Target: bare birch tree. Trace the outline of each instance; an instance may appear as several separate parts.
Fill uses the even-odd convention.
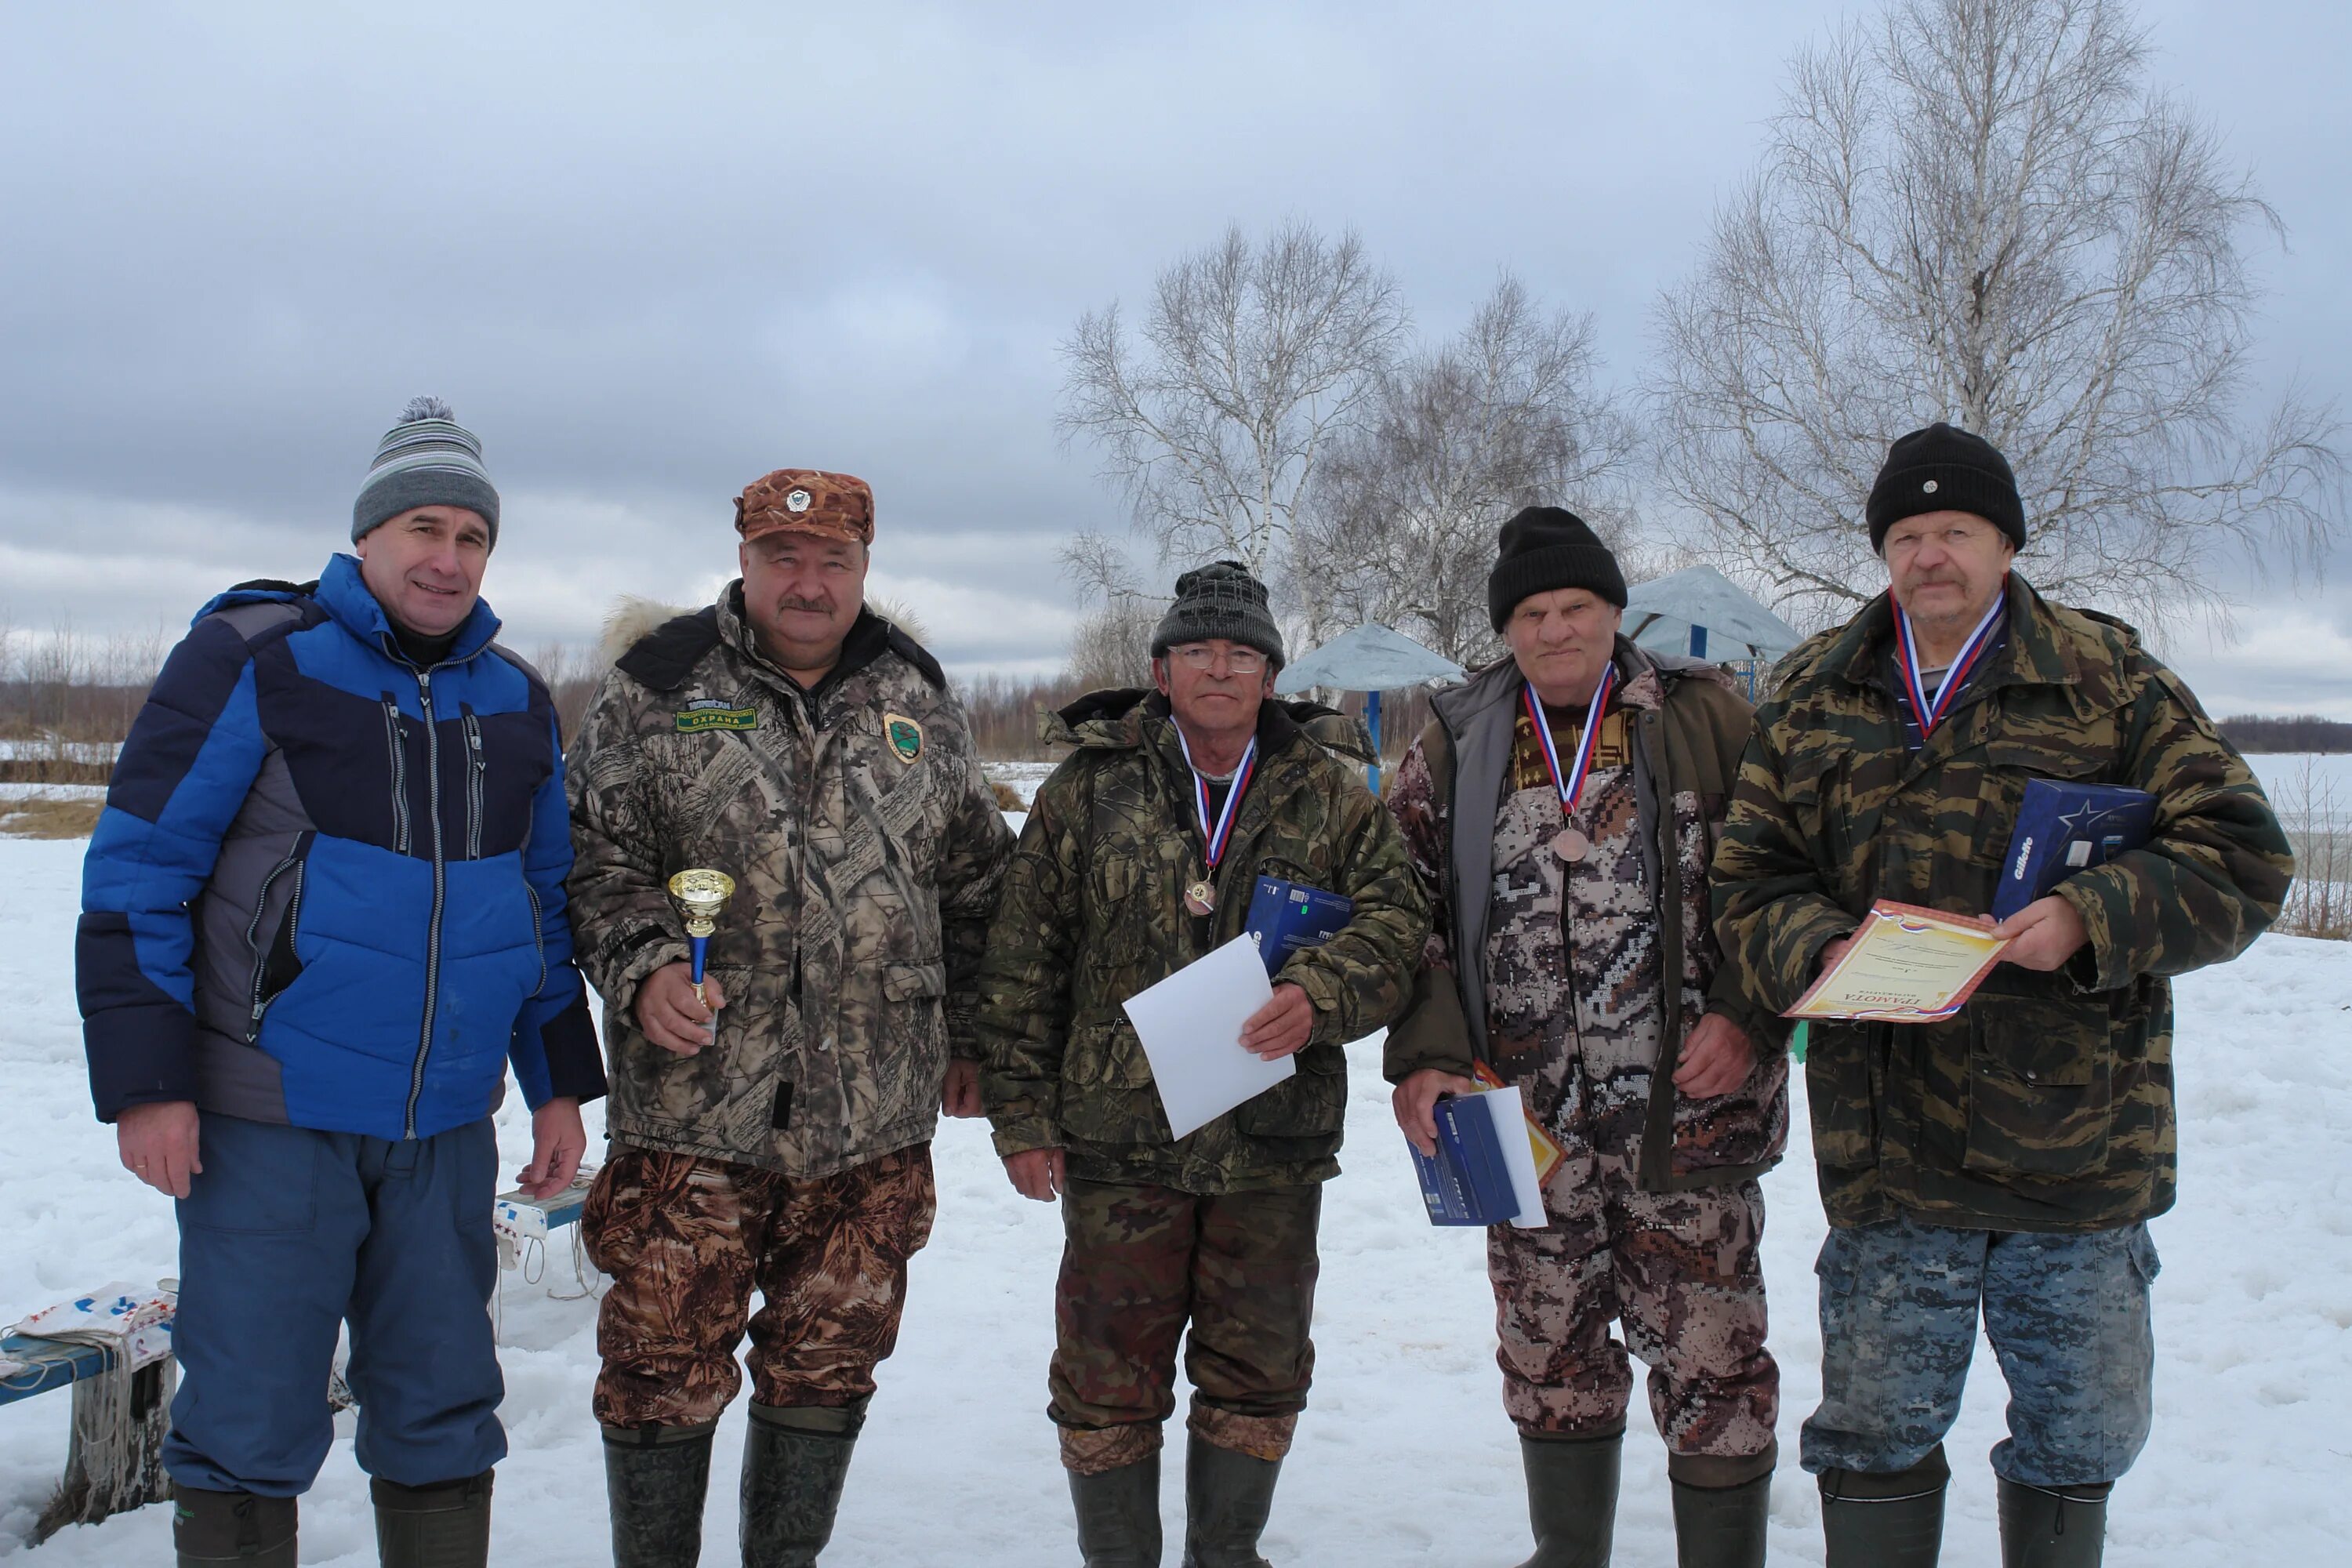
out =
[[[1296,222],[1255,246],[1235,226],[1217,245],[1182,258],[1158,278],[1138,334],[1131,334],[1117,303],[1084,315],[1062,349],[1066,375],[1058,425],[1066,439],[1084,438],[1100,454],[1102,477],[1130,500],[1135,528],[1155,547],[1162,564],[1192,565],[1218,556],[1237,560],[1260,575],[1282,561],[1302,497],[1330,443],[1351,426],[1406,329],[1394,279],[1372,265],[1352,230],[1333,241]]]
[[[1660,483],[1706,521],[1707,552],[1768,584],[1798,614],[1825,619],[1847,613],[1882,583],[1861,517],[1889,439],[1940,418],[1987,437],[2016,468],[2031,531],[2021,569],[2045,591],[2116,608],[2158,629],[2225,606],[2205,570],[2229,543],[2296,561],[2313,556],[2334,527],[2342,468],[2335,411],[2288,394],[2265,411],[2243,412],[2256,290],[2241,246],[2248,232],[2281,234],[2278,217],[2229,160],[2213,128],[2174,96],[2147,87],[2148,43],[2122,0],[1903,0],[1797,57],[1759,167],[1721,211],[1696,275],[1664,297],[1657,318],[1662,353],[1653,392]]]
[[[1366,619],[1390,625],[1465,666],[1481,662],[1497,650],[1485,596],[1499,524],[1523,505],[1570,506],[1615,543],[1631,518],[1630,469],[1637,441],[1634,423],[1596,384],[1595,331],[1591,316],[1542,311],[1517,279],[1506,273],[1456,340],[1407,359],[1382,377],[1365,423],[1337,443],[1317,473],[1298,543],[1301,574],[1315,577],[1325,634]]]

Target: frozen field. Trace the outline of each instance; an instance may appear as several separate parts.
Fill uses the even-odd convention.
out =
[[[2157,1291],[2161,1360],[2155,1439],[2116,1493],[2110,1563],[2285,1567],[2341,1562],[2352,1508],[2352,947],[2270,937],[2237,965],[2190,977],[2181,987],[2182,1206],[2153,1226],[2166,1266]],[[1357,1048],[1348,1170],[1327,1194],[1317,1386],[1278,1498],[1265,1551],[1280,1565],[1511,1564],[1528,1550],[1516,1449],[1499,1406],[1479,1237],[1425,1226],[1369,1043]],[[948,1123],[936,1144],[941,1200],[935,1242],[917,1261],[907,1325],[859,1451],[829,1563],[973,1568],[1075,1563],[1065,1487],[1043,1408],[1057,1216],[1011,1192],[978,1124]],[[81,843],[0,840],[0,1052],[14,1121],[0,1146],[0,1325],[94,1284],[173,1272],[170,1205],[119,1170],[110,1132],[90,1120],[72,996],[71,935]],[[500,1467],[493,1561],[506,1568],[570,1568],[606,1561],[600,1447],[589,1412],[594,1303],[558,1297],[575,1289],[561,1246],[539,1285],[508,1275],[501,1295],[511,1457]],[[1769,1269],[1785,1386],[1774,1561],[1820,1562],[1815,1493],[1792,1463],[1797,1426],[1818,1393],[1811,1265],[1823,1226],[1801,1146],[1769,1182]],[[56,1394],[0,1410],[0,1557],[46,1568],[117,1568],[170,1561],[167,1510],[153,1507],[26,1551],[22,1543],[65,1454],[68,1396]],[[1945,1563],[1972,1568],[1997,1563],[1987,1451],[1999,1436],[2001,1391],[1990,1352],[1981,1348],[1969,1406],[1949,1444],[1956,1469]],[[355,1568],[375,1562],[364,1484],[342,1441],[306,1503],[303,1562]],[[1662,1450],[1638,1408],[1629,1446],[1616,1562],[1648,1568],[1674,1562]],[[740,1413],[721,1430],[703,1561],[732,1563]],[[527,1123],[517,1102],[501,1120],[509,1173],[527,1157]],[[1181,1466],[1164,1479],[1174,1562]]]

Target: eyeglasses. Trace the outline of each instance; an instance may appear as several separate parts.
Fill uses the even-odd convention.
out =
[[[1266,656],[1255,650],[1244,648],[1220,650],[1203,643],[1170,648],[1170,657],[1182,664],[1187,669],[1198,672],[1210,671],[1221,659],[1231,673],[1241,676],[1262,674],[1267,664]]]

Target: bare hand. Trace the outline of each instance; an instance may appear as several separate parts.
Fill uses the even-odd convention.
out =
[[[979,1063],[967,1058],[950,1058],[942,1088],[942,1110],[947,1116],[957,1118],[971,1118],[980,1116],[983,1110],[980,1089]]]
[[[1825,944],[1820,951],[1817,960],[1817,975],[1826,973],[1835,967],[1843,958],[1853,944],[1854,937],[1847,936],[1835,939]]]
[[[1392,1107],[1399,1127],[1412,1145],[1424,1155],[1434,1155],[1436,1147],[1436,1131],[1433,1106],[1444,1095],[1465,1095],[1477,1092],[1480,1087],[1475,1080],[1437,1068],[1423,1068],[1408,1076],[1392,1092]]]
[[[1692,1099],[1708,1099],[1730,1092],[1746,1081],[1756,1058],[1753,1044],[1744,1030],[1721,1014],[1707,1014],[1685,1039],[1674,1079],[1675,1088]]]
[[[704,986],[709,1005],[697,998],[688,962],[676,962],[656,971],[641,984],[634,1008],[639,1027],[654,1044],[680,1056],[692,1057],[715,1039],[715,1016],[726,1002],[717,976],[707,973]]]
[[[176,1199],[189,1196],[191,1176],[203,1169],[199,1156],[199,1117],[195,1105],[188,1100],[141,1104],[123,1110],[117,1121],[118,1146],[122,1165],[147,1184]]]
[[[1066,1154],[1060,1147],[1028,1151],[1005,1157],[1003,1163],[1013,1184],[1023,1196],[1043,1202],[1052,1202],[1066,1188]]]
[[[1308,1043],[1314,1022],[1313,1005],[1300,986],[1286,983],[1275,986],[1271,1000],[1246,1021],[1239,1043],[1265,1060],[1276,1060],[1294,1054]]]
[[[534,1199],[542,1200],[565,1189],[576,1175],[587,1142],[576,1097],[557,1097],[541,1105],[532,1114],[533,1152],[532,1161],[517,1174],[516,1184]]]
[[[2087,931],[2080,914],[2065,898],[2053,894],[2036,900],[1994,927],[1993,935],[2011,942],[2001,954],[2001,961],[2039,972],[2053,971],[2064,965],[2087,941]]]

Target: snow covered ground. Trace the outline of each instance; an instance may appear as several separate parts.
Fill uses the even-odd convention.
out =
[[[2352,1515],[2352,947],[2269,937],[2238,964],[2190,977],[2181,985],[2182,1206],[2153,1227],[2167,1265],[2157,1292],[2161,1353],[2155,1438],[2116,1497],[2111,1563],[2173,1565],[2342,1563]],[[1499,1405],[1479,1236],[1426,1226],[1368,1043],[1357,1048],[1348,1170],[1327,1194],[1316,1391],[1283,1483],[1265,1549],[1283,1565],[1509,1564],[1526,1554],[1517,1451]],[[979,1125],[948,1123],[936,1144],[941,1199],[935,1242],[916,1262],[905,1333],[873,1410],[828,1563],[982,1567],[1074,1562],[1066,1494],[1043,1406],[1058,1217],[1011,1192]],[[0,1325],[94,1284],[173,1272],[170,1205],[119,1170],[110,1133],[89,1119],[69,967],[81,843],[0,840],[0,1062],[13,1121],[0,1141]],[[606,1560],[600,1450],[587,1404],[594,1368],[593,1301],[559,1297],[576,1289],[561,1245],[537,1286],[509,1275],[501,1293],[511,1457],[500,1467],[493,1562],[516,1568],[569,1568]],[[46,1568],[112,1568],[169,1561],[167,1510],[153,1507],[26,1551],[22,1542],[65,1455],[68,1396],[56,1394],[0,1409],[0,1557]],[[1786,1387],[1781,1440],[1788,1452],[1819,1390],[1811,1263],[1824,1226],[1801,1146],[1770,1180],[1767,1262]],[[1967,1409],[1948,1446],[1957,1468],[1945,1563],[1969,1568],[1997,1563],[1988,1450],[2000,1435],[2002,1394],[1990,1351],[1981,1348]],[[303,1562],[354,1568],[375,1562],[366,1492],[343,1440],[306,1503]],[[1652,1568],[1675,1561],[1661,1447],[1637,1407],[1617,1537],[1619,1564]],[[1774,1561],[1820,1563],[1815,1492],[1790,1460],[1775,1489]],[[740,1413],[723,1427],[706,1530],[706,1563],[732,1563]],[[516,1104],[500,1120],[509,1173],[527,1156],[527,1123]],[[1181,1525],[1181,1462],[1163,1479],[1172,1542]]]

